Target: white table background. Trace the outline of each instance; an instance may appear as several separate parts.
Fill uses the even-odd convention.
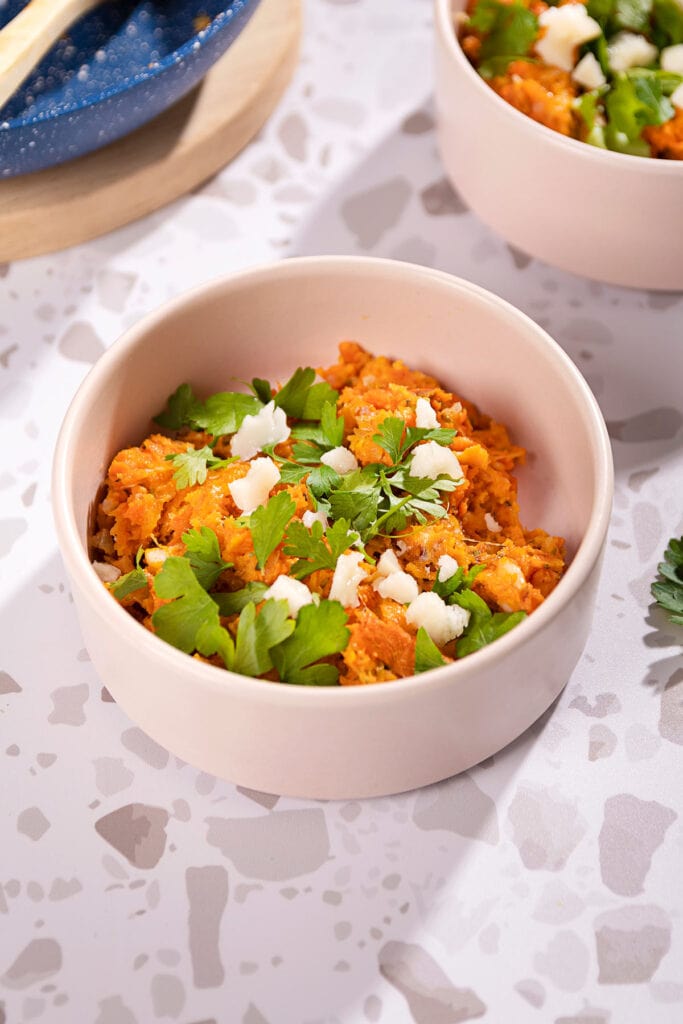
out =
[[[295,81],[265,130],[232,165],[197,193],[122,231],[58,255],[0,267],[0,764],[0,1021],[72,1024],[147,1024],[158,1019],[193,1024],[301,1024],[349,1022],[448,1024],[475,1019],[508,1024],[672,1024],[683,1019],[682,823],[683,635],[650,606],[649,585],[668,537],[683,534],[683,296],[620,290],[565,275],[513,251],[481,224],[446,184],[437,158],[431,108],[431,12],[429,0],[307,0],[303,53]],[[514,302],[550,331],[584,372],[609,423],[617,469],[615,505],[592,637],[567,689],[545,718],[489,763],[451,781],[399,797],[348,803],[321,803],[264,796],[199,773],[149,741],[102,691],[81,639],[52,526],[48,476],[55,437],[70,399],[90,366],[124,329],[171,296],[224,272],[293,254],[362,253],[419,262],[464,276]]]

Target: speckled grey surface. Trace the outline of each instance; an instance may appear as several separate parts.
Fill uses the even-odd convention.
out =
[[[0,268],[0,501],[2,841],[0,847],[0,1022],[45,1021],[56,1024],[143,1024],[164,1019],[188,1024],[447,1023],[481,1019],[499,1024],[673,1024],[683,1019],[683,884],[681,880],[681,748],[683,744],[683,662],[680,634],[650,607],[649,583],[668,536],[683,533],[683,296],[618,290],[564,275],[513,251],[476,221],[445,183],[436,156],[430,104],[430,3],[426,0],[397,5],[381,0],[309,0],[303,57],[296,80],[268,127],[231,167],[195,195],[134,226],[64,254]],[[320,252],[369,253],[418,261],[463,275],[513,301],[552,332],[587,376],[610,425],[617,468],[616,500],[592,637],[566,691],[540,723],[491,761],[456,779],[405,796],[357,803],[310,803],[250,792],[196,772],[147,739],[104,692],[83,648],[50,520],[49,471],[55,436],[70,397],[93,361],[126,327],[169,296],[219,273],[276,257]]]

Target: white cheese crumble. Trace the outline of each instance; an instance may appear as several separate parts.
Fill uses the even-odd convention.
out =
[[[673,73],[683,75],[683,43],[665,47],[660,54],[660,63],[662,70]]]
[[[446,475],[454,479],[461,479],[463,475],[461,467],[457,457],[450,449],[443,446],[434,441],[428,441],[419,445],[415,450],[410,468],[410,476],[424,478],[435,478],[442,474]]]
[[[376,570],[377,574],[383,577],[387,577],[392,574],[397,573],[402,571],[401,566],[395,554],[391,548],[387,548],[381,555],[377,563]]]
[[[365,577],[365,571],[361,566],[363,555],[357,551],[339,555],[335,569],[330,592],[329,599],[338,601],[346,608],[359,606],[358,586]]]
[[[263,457],[254,460],[250,465],[247,475],[229,484],[228,488],[237,507],[244,513],[251,513],[256,507],[266,504],[271,490],[280,481],[280,473],[274,461],[268,457]]]
[[[447,555],[443,555],[439,557],[437,564],[438,566],[438,581],[443,583],[451,578],[459,568],[459,563],[451,556]]]
[[[546,62],[567,71],[571,71],[574,66],[576,50],[578,46],[599,36],[601,32],[600,24],[588,15],[583,3],[571,3],[558,7],[550,7],[539,15],[539,24],[546,30],[543,36],[535,45],[536,53]]]
[[[285,412],[271,401],[266,405],[255,415],[246,415],[238,431],[233,436],[230,447],[232,455],[236,456],[245,461],[249,460],[266,446],[281,443],[289,437],[290,433]]]
[[[384,598],[390,598],[402,604],[408,604],[416,599],[419,593],[417,581],[405,571],[397,571],[374,582],[372,588]]]
[[[646,67],[655,61],[658,54],[657,48],[642,35],[622,31],[616,35],[608,42],[607,51],[609,64],[612,70],[616,72],[625,71],[634,67]]]
[[[417,399],[416,408],[416,425],[419,428],[432,429],[439,427],[439,422],[435,412],[430,403],[427,399],[421,397]]]
[[[500,532],[502,528],[493,515],[488,512],[486,512],[484,517],[485,521],[486,528],[491,532],[495,533]]]
[[[314,511],[308,510],[303,513],[302,520],[303,523],[309,530],[315,522],[320,522],[325,531],[329,525],[328,518],[323,510]]]
[[[167,552],[160,548],[153,548],[145,552],[145,561],[150,566],[161,566],[168,556]]]
[[[675,107],[683,109],[683,84],[681,84],[673,92],[670,97],[672,103]]]
[[[116,567],[104,562],[93,562],[92,565],[95,572],[101,581],[105,583],[114,583],[121,575],[121,571]]]
[[[313,602],[313,595],[307,586],[302,582],[285,575],[280,575],[263,595],[263,600],[273,599],[278,600],[287,600],[290,616],[295,618],[301,608]]]
[[[519,591],[526,584],[526,580],[519,566],[510,559],[502,559],[499,563],[499,569],[510,576],[516,587]]]
[[[588,90],[594,90],[606,84],[606,79],[599,62],[593,53],[587,52],[576,65],[571,74],[572,79],[578,84]]]
[[[434,591],[420,593],[410,604],[406,613],[406,621],[418,628],[423,627],[436,645],[441,648],[450,641],[461,635],[469,621],[470,613],[457,605],[448,606]]]
[[[357,470],[359,466],[354,454],[347,448],[343,446],[339,446],[325,453],[321,457],[321,462],[334,470],[340,475],[345,475]]]

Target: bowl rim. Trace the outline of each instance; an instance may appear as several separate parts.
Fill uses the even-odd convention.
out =
[[[131,92],[145,83],[153,80],[175,65],[181,64],[184,58],[199,52],[213,37],[232,23],[234,19],[251,7],[257,7],[261,0],[227,0],[222,10],[214,16],[209,25],[194,34],[178,47],[166,55],[152,66],[147,66],[129,77],[124,81],[110,86],[83,100],[59,104],[31,116],[20,116],[0,121],[0,131],[4,133],[48,123],[66,115],[74,114],[98,105],[126,92]]]
[[[327,699],[369,703],[409,699],[426,687],[440,689],[456,685],[475,670],[486,670],[541,632],[577,595],[601,555],[610,519],[614,475],[611,448],[605,423],[596,400],[578,369],[556,341],[527,315],[503,299],[477,285],[443,271],[390,259],[348,256],[312,256],[262,264],[221,276],[199,285],[150,312],[121,335],[96,362],[78,388],[68,408],[58,436],[53,461],[51,485],[53,513],[63,561],[85,597],[107,628],[120,632],[124,643],[145,658],[154,658],[173,672],[185,672],[188,683],[245,696],[251,701],[309,707]],[[394,680],[388,685],[312,687],[291,684],[275,685],[193,659],[165,642],[140,625],[108,593],[93,570],[76,521],[70,491],[74,449],[91,397],[145,335],[179,313],[246,284],[253,285],[270,279],[303,276],[314,273],[392,276],[398,281],[419,278],[450,288],[454,295],[466,293],[477,302],[501,311],[513,322],[531,331],[532,342],[566,374],[568,385],[583,404],[590,431],[594,469],[595,497],[586,531],[564,576],[543,604],[515,628],[490,645],[457,662],[414,676]]]
[[[507,102],[490,87],[466,58],[453,26],[453,0],[434,0],[434,17],[437,37],[445,47],[451,59],[464,74],[466,74],[488,104],[493,102],[500,113],[504,108],[521,130],[538,137],[540,141],[564,149],[566,154],[594,162],[599,165],[613,165],[616,159],[619,168],[625,172],[636,172],[649,168],[645,173],[674,175],[683,173],[683,161],[662,159],[632,155],[592,146],[582,141],[565,136],[536,121]]]

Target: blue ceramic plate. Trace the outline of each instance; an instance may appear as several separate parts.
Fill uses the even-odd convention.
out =
[[[35,171],[69,160],[110,143],[147,122],[190,91],[239,34],[260,0],[156,0],[107,2],[73,26],[45,57],[32,75],[0,111],[0,176],[7,177]],[[0,26],[6,24],[25,4],[25,0],[10,0],[0,4]]]

